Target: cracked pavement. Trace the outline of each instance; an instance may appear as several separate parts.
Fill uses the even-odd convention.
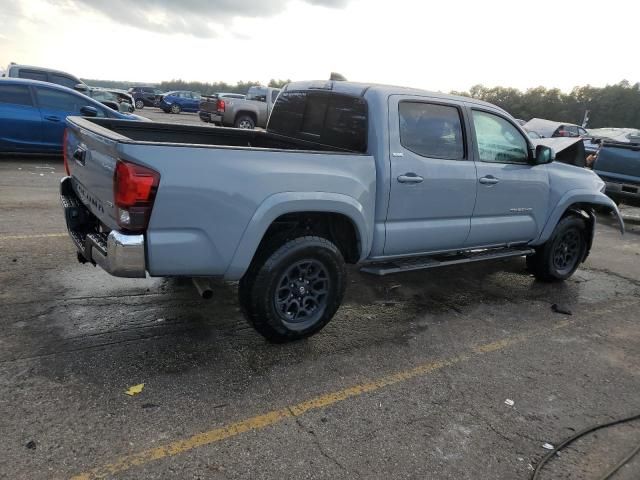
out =
[[[555,444],[584,427],[640,412],[640,224],[628,222],[626,235],[621,238],[610,218],[600,217],[592,256],[568,282],[550,285],[538,283],[525,271],[523,258],[396,275],[378,280],[351,269],[346,301],[335,318],[318,336],[290,345],[269,345],[246,324],[238,310],[235,284],[216,283],[213,301],[200,300],[189,280],[131,280],[111,278],[99,269],[76,263],[73,246],[65,234],[56,190],[63,166],[58,159],[5,158],[0,161],[0,430],[3,440],[0,477],[20,479],[67,478],[143,450],[158,447],[272,411],[289,412],[275,423],[125,469],[109,477],[128,479],[243,479],[364,478],[503,479],[528,478],[544,453],[543,442]],[[596,478],[640,441],[640,424],[628,424],[584,438],[555,458],[540,478]],[[391,384],[297,414],[295,404],[438,361],[446,363]],[[640,459],[633,459],[615,479],[640,478]],[[143,393],[130,398],[123,391],[144,382]],[[550,311],[553,302],[573,311],[571,317]],[[636,217],[639,210],[626,207],[622,212]]]

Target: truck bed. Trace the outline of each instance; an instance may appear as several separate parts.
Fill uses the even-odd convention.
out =
[[[100,236],[114,232],[143,236],[147,272],[154,276],[221,276],[236,281],[242,276],[260,240],[273,221],[290,211],[328,211],[352,216],[362,232],[363,251],[368,251],[372,237],[376,184],[376,168],[373,156],[334,149],[321,145],[260,131],[211,127],[68,117],[65,150],[69,172],[64,195],[88,209],[91,229],[79,232],[81,244],[96,233],[96,248],[101,251]],[[123,227],[114,195],[114,175],[118,162],[125,162],[151,169],[160,176],[148,223],[143,231]]]
[[[100,118],[84,118],[88,121],[103,128],[102,134],[115,140],[123,141],[130,140],[138,142],[182,144],[276,149],[316,151],[346,151],[316,143],[287,137],[260,130],[248,130],[218,127],[150,122],[138,122]],[[114,137],[113,133],[119,135]]]

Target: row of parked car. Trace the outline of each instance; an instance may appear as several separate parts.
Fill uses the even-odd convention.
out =
[[[62,150],[67,117],[72,115],[127,120],[149,121],[148,119],[132,114],[135,108],[133,97],[127,92],[121,90],[103,89],[88,86],[78,78],[68,73],[44,68],[10,64],[0,80],[0,152],[60,154]]]

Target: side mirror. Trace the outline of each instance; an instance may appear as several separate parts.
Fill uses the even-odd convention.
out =
[[[88,92],[88,88],[86,84],[79,83],[74,86],[74,90],[84,93]]]
[[[98,111],[95,107],[89,106],[84,106],[80,108],[80,112],[83,116],[92,117],[97,117],[98,115]]]
[[[546,164],[551,163],[555,158],[555,153],[553,149],[544,145],[537,145],[535,151],[535,157],[533,162],[535,165]]]

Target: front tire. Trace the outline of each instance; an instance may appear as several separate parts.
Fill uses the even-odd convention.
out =
[[[283,343],[301,339],[317,333],[330,321],[341,304],[346,287],[346,272],[344,259],[336,246],[327,239],[313,236],[305,236],[286,241],[278,247],[268,248],[262,252],[258,252],[256,258],[239,284],[239,298],[243,312],[249,323],[268,340],[274,343]]]
[[[547,282],[562,281],[570,277],[576,270],[584,259],[587,246],[587,233],[585,221],[574,216],[569,216],[562,219],[556,227],[552,235],[546,243],[537,249],[536,253],[527,257],[526,261],[529,271],[534,274],[537,279]]]
[[[182,110],[179,104],[172,104],[170,108],[171,113],[176,114],[177,114],[181,113],[181,109]]]
[[[135,101],[135,108],[139,110],[144,108],[144,101],[140,99],[139,99]]]

